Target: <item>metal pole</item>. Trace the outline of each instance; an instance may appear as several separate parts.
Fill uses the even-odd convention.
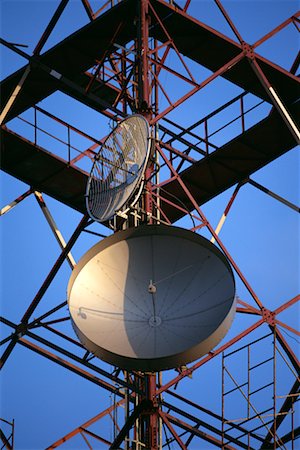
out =
[[[276,437],[277,433],[276,424],[276,326],[274,327],[273,342],[273,391],[273,407],[274,427],[272,431],[273,431],[274,439],[274,449],[278,448],[277,447],[277,441]]]
[[[18,328],[19,328],[2,355],[0,362],[0,368],[2,368],[18,341],[26,331],[28,322],[30,318],[33,313],[58,272],[66,257],[75,243],[81,232],[87,224],[89,219],[88,214],[84,215],[69,241],[46,278],[44,282],[33,300],[24,315]]]
[[[69,0],[62,0],[59,5],[49,23],[33,52],[34,55],[38,55],[42,49],[54,28],[64,10],[67,5]]]
[[[230,209],[239,191],[239,190],[244,183],[245,182],[240,182],[236,187],[232,195],[226,208],[225,209],[223,214],[219,222],[215,231],[215,234],[218,235],[222,228],[226,219]],[[213,243],[215,242],[215,238],[216,237],[212,236],[211,241]]]
[[[15,426],[15,419],[13,419],[12,422],[12,449],[14,449],[14,442]]]
[[[0,216],[1,216],[5,214],[14,208],[15,206],[26,198],[33,193],[33,189],[31,188],[23,194],[7,205],[0,210]]]
[[[219,238],[210,224],[207,220],[203,212],[200,208],[196,201],[183,181],[179,175],[171,165],[162,150],[158,145],[157,147],[158,149],[167,166],[168,166],[176,178],[186,195],[193,205],[202,220],[206,225],[212,236],[217,242],[222,250],[225,254],[238,275],[248,291],[258,306],[259,306],[261,310],[263,306],[262,303],[246,279],[233,259],[222,242]]]
[[[246,181],[250,184],[268,195],[285,205],[299,213],[300,211],[300,207],[290,202],[284,198],[275,193],[268,189],[263,186],[250,178]]]
[[[242,37],[238,31],[234,24],[227,13],[225,9],[221,3],[220,0],[214,0],[221,12],[231,29],[241,44],[245,41],[243,39]]]
[[[125,387],[125,421],[126,423],[128,419],[130,414],[130,402],[129,391],[128,387]],[[130,430],[129,430],[127,435],[125,438],[125,450],[129,450],[130,448],[130,443],[129,445],[130,437]],[[124,371],[124,374],[126,382],[129,382],[129,375],[127,371]]]
[[[151,85],[149,77],[149,62],[148,58],[149,50],[149,4],[148,0],[141,0],[138,3],[138,11],[139,15],[137,35],[137,63],[138,68],[137,81],[138,81],[137,98],[138,111],[150,122],[152,115],[152,110],[150,102],[150,93]],[[149,410],[141,412],[135,420],[137,447],[142,447],[146,450],[158,450],[158,418],[154,407]],[[147,222],[152,223],[152,210],[153,206],[152,197],[152,185],[151,178],[154,168],[153,160],[151,160],[146,170],[145,176],[147,180],[144,201],[144,205],[147,217],[146,218]],[[152,373],[146,373],[143,380],[144,399],[140,397],[137,408],[144,402],[154,405],[156,389],[156,374]]]
[[[256,74],[265,90],[269,96],[273,105],[274,105],[288,127],[291,133],[294,137],[297,143],[300,144],[300,132],[297,126],[292,117],[284,105],[279,96],[265,75],[255,58],[251,58],[251,66]]]
[[[221,392],[222,398],[222,431],[221,437],[222,443],[222,450],[223,450],[224,446],[224,431],[225,422],[224,424],[225,418],[225,361],[224,352],[222,352],[222,394]]]
[[[247,350],[248,363],[247,386],[247,391],[248,389],[247,396],[247,400],[248,398],[247,405],[247,418],[250,419],[250,399],[251,385],[250,387],[251,379],[251,355],[251,349],[250,345],[248,345]],[[248,433],[247,439],[248,445],[249,449],[250,447],[250,441],[251,437],[249,431]]]
[[[17,97],[20,92],[25,81],[30,72],[31,68],[30,69],[30,64],[28,64],[19,82],[12,93],[2,111],[0,115],[0,126],[4,123],[5,119]]]
[[[41,193],[35,190],[34,194],[43,213],[54,234],[54,235],[62,250],[66,247],[66,243],[53,218],[43,198]],[[72,270],[75,267],[76,263],[70,251],[67,256],[67,259],[69,264]]]
[[[27,323],[32,314],[39,303],[41,299],[53,280],[64,261],[66,257],[75,243],[80,234],[88,222],[89,218],[88,213],[82,217],[82,218],[66,246],[63,250],[44,282],[42,286],[35,297],[33,301],[25,313],[22,319],[22,323]]]
[[[38,108],[34,107],[34,144],[37,145],[37,109]]]

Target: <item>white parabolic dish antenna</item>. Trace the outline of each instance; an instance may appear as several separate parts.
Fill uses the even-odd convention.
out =
[[[160,225],[145,225],[120,231],[98,243],[85,254],[74,269],[68,285],[68,302],[73,326],[80,340],[87,349],[98,357],[112,364],[129,370],[158,371],[183,365],[200,357],[214,348],[222,339],[230,327],[235,311],[235,281],[230,265],[222,252],[206,239],[190,231],[175,227]]]
[[[86,204],[87,210],[91,218],[97,221],[102,222],[109,220],[131,199],[137,187],[140,183],[148,160],[150,146],[149,131],[149,126],[147,121],[142,115],[133,115],[120,122],[106,138],[95,158],[90,174],[87,185],[86,196]]]

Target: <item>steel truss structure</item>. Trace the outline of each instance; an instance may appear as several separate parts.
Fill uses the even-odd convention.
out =
[[[232,40],[188,14],[192,1],[186,0],[181,6],[166,0],[126,0],[106,3],[95,12],[87,0],[81,0],[90,23],[49,50],[41,53],[69,0],[62,0],[31,56],[16,45],[1,39],[2,44],[27,59],[28,64],[2,81],[1,144],[3,170],[29,185],[29,189],[1,210],[2,216],[29,196],[34,196],[61,248],[61,253],[18,323],[1,316],[1,322],[10,330],[2,342],[1,368],[5,367],[16,346],[23,346],[98,386],[114,398],[112,405],[48,446],[51,450],[80,435],[88,448],[135,449],[188,448],[257,449],[295,449],[300,430],[297,422],[300,369],[295,350],[285,335],[300,336],[299,332],[280,316],[299,302],[298,294],[271,311],[259,297],[218,235],[232,207],[244,185],[250,185],[277,200],[298,214],[300,208],[250,178],[251,174],[295,147],[300,137],[297,121],[299,117],[299,81],[296,75],[300,59],[298,54],[289,72],[257,54],[258,47],[287,27],[292,26],[299,30],[299,12],[252,45],[247,44],[219,0],[213,0],[233,34]],[[86,161],[90,163],[102,142],[36,104],[56,91],[60,91],[97,111],[114,123],[132,113],[144,114],[152,128],[152,157],[147,169],[144,193],[140,202],[130,211],[120,212],[114,222],[104,225],[113,230],[142,223],[165,223],[170,225],[184,218],[185,226],[196,232],[205,230],[226,255],[247,295],[237,302],[238,331],[210,353],[187,367],[180,367],[164,376],[160,374],[127,373],[118,368],[111,372],[107,365],[95,359],[75,338],[65,312],[66,301],[60,302],[37,317],[33,314],[43,303],[43,297],[66,260],[72,269],[76,264],[71,252],[77,240],[85,233],[103,237],[86,214],[84,196],[88,174]],[[239,93],[212,112],[202,115],[188,125],[175,119],[173,113],[221,77],[239,88]],[[207,366],[218,372],[220,410],[203,406],[193,395],[180,394],[181,385],[201,391],[201,373]],[[43,193],[84,214],[69,240],[65,242],[48,208]],[[235,187],[216,230],[208,220],[201,206],[231,187]],[[42,117],[66,129],[67,141],[52,135],[66,150],[63,157],[50,148],[43,148],[42,134],[52,134],[41,127]],[[10,125],[16,117],[32,127],[34,137],[22,136]],[[261,118],[248,126],[248,116],[263,106]],[[73,144],[75,134],[88,143],[83,150]],[[107,434],[107,420],[112,422],[114,430],[113,440]],[[234,136],[218,137],[233,124]],[[169,74],[173,81],[168,86],[163,83],[163,74]],[[22,113],[29,108],[33,112],[32,122]],[[2,434],[1,438],[6,448],[14,448]],[[224,112],[226,123],[217,119]]]

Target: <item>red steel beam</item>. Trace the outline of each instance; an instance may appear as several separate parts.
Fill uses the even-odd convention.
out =
[[[181,128],[182,132],[177,136],[181,137],[186,133],[192,136],[192,137],[199,138],[199,136],[191,132],[191,130],[192,130],[206,121],[215,116],[222,111],[236,102],[237,102],[244,98],[248,93],[245,91],[240,94],[234,97],[230,100],[207,115],[188,127],[183,127],[170,120],[169,118],[165,118],[164,120],[172,125],[177,126],[175,127]]]
[[[211,418],[216,419],[217,419],[221,424],[222,420],[226,420],[227,425],[234,429],[239,431],[245,434],[246,432],[250,434],[253,438],[259,441],[263,442],[263,438],[248,430],[240,425],[230,421],[226,419],[212,411],[211,411],[180,395],[176,392],[167,389],[166,393],[175,398],[183,402],[187,405],[197,409],[197,410],[210,416]],[[201,422],[199,425],[202,426]]]
[[[71,365],[73,367],[67,367],[79,374],[82,375],[82,372],[77,372],[79,371],[74,370],[75,366]],[[45,354],[44,349],[40,349],[40,347],[38,353],[46,355]],[[34,347],[36,348],[31,348],[33,347],[29,345],[30,343],[27,345],[26,346],[28,347],[36,351],[37,351],[37,346]],[[57,357],[56,356],[54,354],[54,358],[52,357],[49,358],[55,361],[55,358]],[[60,358],[58,358],[58,359],[61,363],[62,362],[64,361]],[[49,352],[46,351],[47,355],[45,356],[49,357]],[[24,341],[23,337],[22,339],[21,337],[22,342]],[[104,387],[106,386],[101,386]],[[58,362],[57,360],[56,361],[57,362]],[[41,353],[42,352],[44,353]],[[173,407],[172,408],[173,410]]]
[[[162,56],[158,61],[158,56],[156,53],[156,57],[154,62],[152,58],[151,58],[151,62],[155,63],[157,77],[158,77],[163,67],[167,70],[169,69],[168,67],[164,65],[164,64],[169,53],[171,49],[171,42],[167,41],[161,45],[155,47],[154,51],[158,52],[158,48],[159,49],[164,46],[167,46]],[[151,85],[151,90],[155,85],[154,80],[152,80]],[[150,56],[151,57],[151,52],[149,52]],[[156,38],[154,42],[157,42]],[[155,106],[158,107],[158,105]]]
[[[189,368],[188,368],[177,376],[164,385],[157,389],[156,396],[167,390],[171,387],[178,383],[183,378],[190,375],[197,369],[215,357],[234,344],[253,331],[264,323],[264,319],[260,319],[260,320],[249,327],[232,339],[220,347],[216,349],[212,352],[209,352],[207,356],[206,356]]]
[[[0,438],[3,444],[4,445],[0,448],[3,449],[4,447],[8,450],[13,450],[13,448],[9,441],[1,429],[0,427]]]
[[[18,197],[13,201],[4,207],[0,210],[0,216],[4,215],[17,205],[19,203],[22,201],[34,192],[34,189],[32,188],[26,191],[26,192]]]
[[[282,102],[278,94],[273,87],[264,73],[254,56],[249,59],[251,66],[256,74],[262,85],[269,97],[273,105],[277,110],[286,124],[291,133],[298,144],[300,143],[300,132],[296,124],[288,111]]]
[[[274,422],[265,438],[263,444],[262,442],[261,450],[265,449],[270,443],[271,440],[275,432],[275,430],[277,434],[277,431],[279,427],[286,418],[288,413],[293,405],[297,398],[295,395],[296,394],[300,395],[299,388],[300,383],[299,380],[296,380],[293,385],[280,410],[276,415]]]
[[[58,447],[68,440],[77,435],[84,429],[88,428],[90,426],[107,415],[111,413],[114,409],[124,404],[125,403],[125,399],[123,399],[112,405],[83,424],[73,430],[49,446],[46,450],[51,450]]]
[[[116,29],[114,34],[109,44],[103,54],[101,59],[98,64],[97,68],[95,72],[91,78],[86,88],[85,92],[87,93],[90,91],[93,84],[100,71],[105,59],[109,53],[113,44],[115,41],[124,24],[123,22],[122,23],[121,21]]]
[[[66,247],[66,243],[52,215],[49,210],[41,193],[35,190],[34,194],[37,201],[55,237],[62,251]],[[71,252],[67,254],[66,258],[69,264],[71,269],[73,270],[76,264],[76,263],[71,253]]]
[[[31,70],[31,67],[29,63],[21,77],[10,96],[8,98],[6,103],[1,111],[0,118],[0,126],[4,123],[7,116],[9,112],[21,91],[24,84]],[[10,47],[16,48],[15,47],[10,44]],[[17,53],[21,52],[19,50]]]
[[[243,39],[242,37],[238,31],[234,24],[230,18],[228,14],[220,1],[221,0],[214,0],[222,14],[225,19],[233,32],[241,44],[245,41]]]
[[[298,336],[300,336],[300,332],[292,327],[277,319],[275,319],[275,323],[280,326],[284,328],[285,328]]]
[[[261,302],[248,282],[231,256],[222,242],[219,238],[210,224],[207,220],[205,216],[187,187],[170,163],[161,148],[157,145],[158,150],[169,168],[176,178],[182,189],[195,208],[202,220],[205,222],[208,229],[223,251],[245,286],[248,291],[259,307],[262,308],[263,306]]]
[[[297,303],[300,299],[300,295],[298,295],[283,304],[274,311],[274,312],[276,315],[280,313],[291,306]]]
[[[220,220],[216,228],[215,233],[218,235],[222,228],[224,224],[230,210],[235,200],[240,189],[244,184],[244,182],[239,182],[241,183],[238,183],[228,203]],[[216,238],[212,237],[211,240],[212,243],[214,243]]]
[[[190,77],[191,81],[195,83],[195,80],[193,76],[185,62],[177,48],[174,42],[174,41],[169,34],[165,26],[160,18],[156,12],[150,1],[149,4],[151,10],[160,26],[167,37],[170,44],[173,48],[182,64]]]
[[[70,239],[61,253],[50,272],[32,302],[23,316],[21,322],[26,324],[30,318],[40,301],[52,282],[67,256],[73,246],[84,228],[87,224],[89,220],[88,214],[85,214],[82,218]]]
[[[132,390],[133,391],[137,391],[136,386],[132,385],[112,374],[106,371],[98,366],[92,364],[87,360],[83,358],[78,356],[70,351],[28,330],[26,332],[27,336],[43,345],[50,348],[55,351],[72,360],[101,375],[116,383]],[[85,348],[78,342],[73,340],[68,336],[66,336],[62,333],[58,332],[58,335],[63,338],[75,345],[85,350]],[[18,332],[19,327],[10,321],[0,316],[0,321],[13,328]],[[49,327],[52,332],[54,330]],[[21,338],[21,336],[18,337]]]
[[[286,20],[276,27],[270,32],[265,35],[253,44],[252,47],[254,49],[270,38],[274,36],[276,34],[281,30],[291,23],[292,23],[295,17],[299,17],[300,16],[300,12],[297,12],[297,13]]]
[[[48,24],[42,36],[36,46],[33,52],[34,55],[38,55],[42,49],[54,28],[69,1],[70,0],[61,0],[61,1],[54,14],[52,18]]]
[[[262,315],[262,311],[256,308],[255,308],[251,305],[250,305],[246,302],[245,302],[239,298],[237,300],[237,304],[240,304],[244,306],[245,310],[248,310],[249,312],[250,313],[258,315]]]
[[[108,7],[109,4],[111,7],[112,3],[112,0],[107,0],[94,14],[94,18],[96,18],[102,11]]]
[[[168,415],[160,410],[158,410],[158,414],[166,425],[171,433],[174,437],[176,441],[182,450],[187,450],[187,448],[185,444],[182,441],[171,424],[168,418]]]
[[[276,327],[276,338],[279,342],[282,347],[289,358],[289,359],[297,373],[299,377],[300,375],[300,364],[298,359],[293,351],[282,334],[278,329],[278,327]]]
[[[116,88],[119,92],[114,102],[114,106],[117,106],[118,102],[121,100],[125,93],[126,93],[127,100],[131,98],[130,94],[128,90],[128,84],[134,72],[134,65],[132,65],[131,69],[128,76],[125,79],[126,69],[126,63],[128,60],[131,64],[131,61],[126,58],[125,50],[122,50],[122,55],[120,55],[121,65],[124,68],[119,69],[115,61],[112,57],[114,55],[109,55],[109,62],[114,74],[117,81],[120,86],[120,89]]]
[[[67,369],[75,373],[101,387],[111,392],[116,392],[116,386],[110,384],[98,377],[67,361],[45,349],[33,343],[22,337],[18,341],[19,344],[41,355]],[[118,393],[119,396],[123,397],[123,395],[119,390]]]
[[[244,52],[242,52],[233,58],[227,63],[220,68],[210,76],[195,87],[170,106],[163,111],[152,119],[150,123],[154,124],[163,117],[178,106],[212,81],[224,73],[230,68],[230,69],[235,65],[242,59],[245,57]]]
[[[294,204],[285,199],[272,191],[266,188],[252,179],[248,179],[247,182],[251,185],[255,187],[285,205],[299,213],[300,212],[300,208]]]
[[[137,419],[142,415],[140,414],[147,414],[152,411],[153,405],[152,401],[147,400],[143,399],[134,409],[130,416],[127,419],[127,420],[115,439],[114,440],[110,448],[112,450],[119,450],[122,443],[132,427]],[[146,448],[150,450],[155,450],[151,445],[151,448],[147,446]]]
[[[184,6],[183,10],[185,13],[188,9],[191,2],[191,0],[186,0],[185,6]]]
[[[74,232],[66,246],[61,253],[45,280],[38,292],[25,313],[22,318],[19,327],[26,331],[29,319],[40,302],[43,296],[49,287],[66,258],[71,249],[72,248],[83,229],[87,225],[89,217],[86,213],[83,217]],[[19,332],[17,331],[11,340],[9,344],[5,350],[1,358],[0,363],[0,369],[4,365],[19,339]]]
[[[236,448],[228,444],[223,444],[221,441],[205,432],[205,433],[192,426],[177,418],[176,418],[168,413],[165,413],[165,415],[169,421],[170,422],[183,429],[187,431],[188,431],[194,435],[203,439],[213,444],[218,447],[222,448],[224,450],[236,450]],[[253,450],[250,448],[249,446],[249,450]]]
[[[86,440],[87,443],[87,438],[85,437],[85,433],[86,434],[103,443],[107,445],[107,446],[111,446],[112,442],[102,437],[97,434],[94,433],[89,430],[85,429],[82,429],[80,435],[81,433],[82,437]],[[94,450],[92,449],[94,448],[90,447],[91,450]]]
[[[90,4],[88,0],[81,0],[81,1],[88,16],[91,22],[92,21],[94,20],[94,14]]]
[[[178,156],[183,160],[192,163],[196,162],[197,161],[193,158],[184,153],[183,152],[176,149],[174,147],[167,143],[162,142],[164,141],[159,141],[160,146],[167,149],[168,150],[172,153],[173,153],[177,156]],[[165,180],[165,182],[169,182],[171,180]]]

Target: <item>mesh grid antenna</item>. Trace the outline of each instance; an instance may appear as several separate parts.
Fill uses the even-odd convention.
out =
[[[104,142],[95,158],[90,174],[87,185],[86,196],[86,204],[87,210],[91,218],[97,221],[102,222],[109,220],[130,200],[142,178],[148,159],[150,149],[149,128],[147,120],[142,115],[133,115],[120,122],[108,136]]]

